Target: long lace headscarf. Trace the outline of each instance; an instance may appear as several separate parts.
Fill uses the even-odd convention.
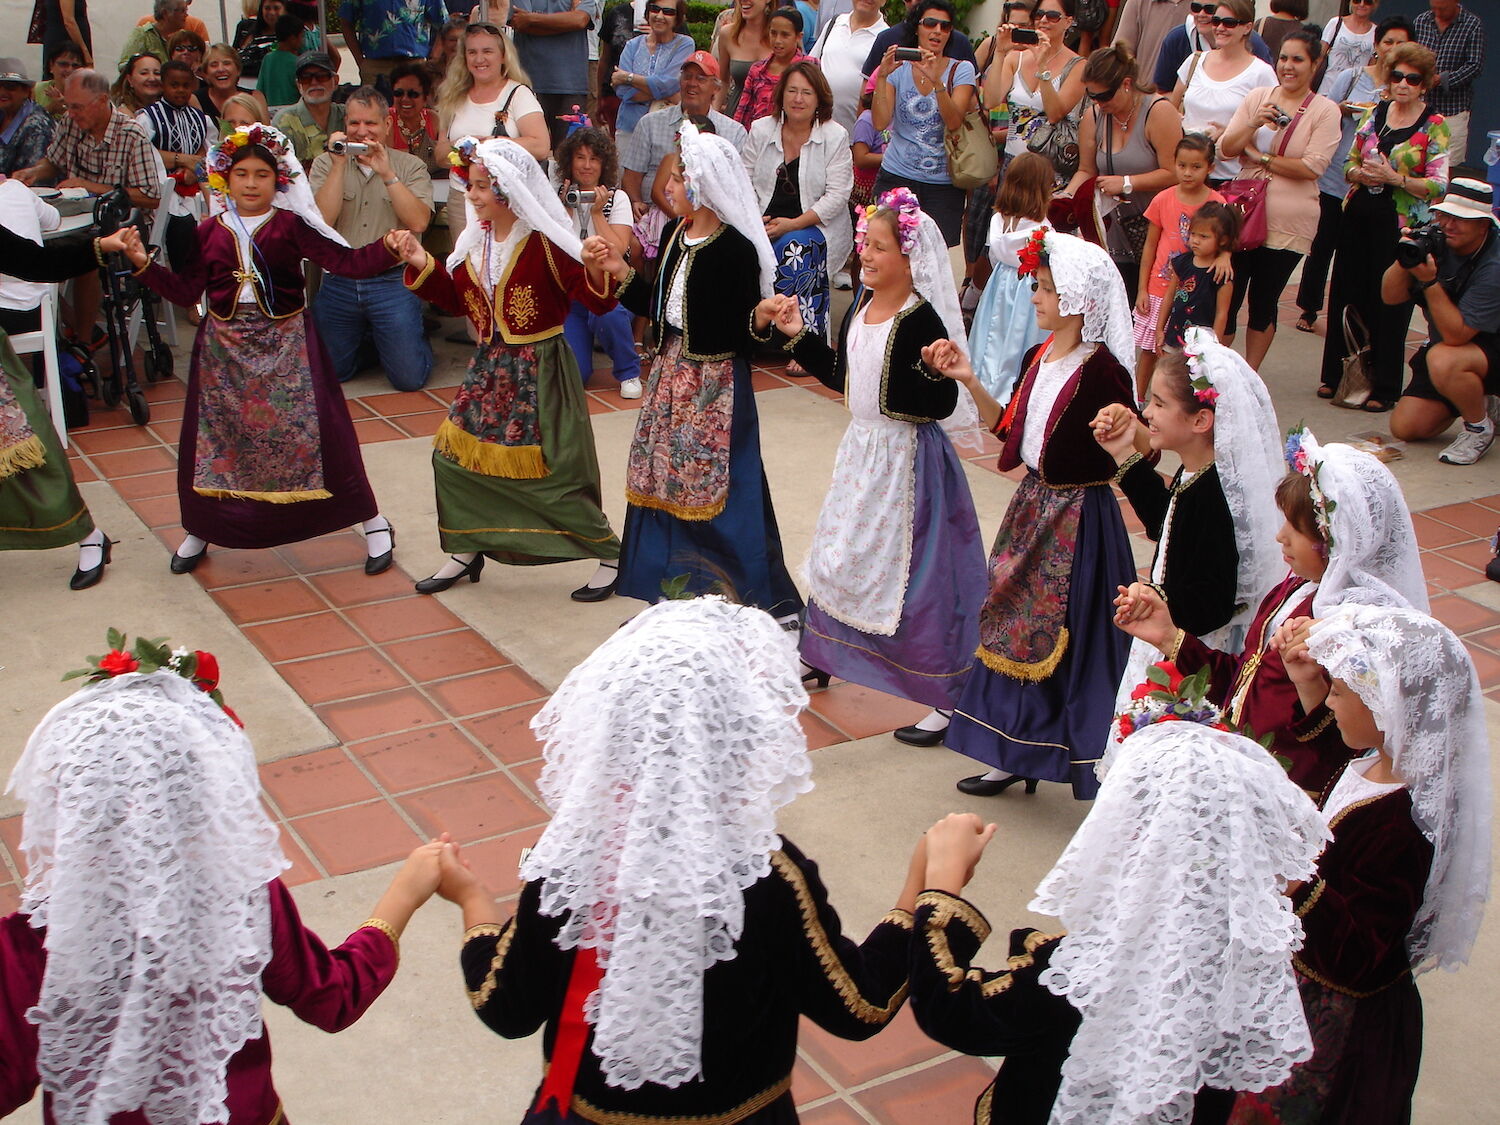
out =
[[[490,138],[477,143],[470,137],[459,141],[455,147],[468,161],[481,163],[491,177],[493,191],[504,200],[526,231],[537,231],[575,260],[582,262],[581,243],[557,194],[535,158],[516,142],[507,138]],[[450,271],[472,256],[477,276],[485,276],[484,251],[493,237],[488,225],[472,219],[460,235],[447,261]],[[498,274],[508,263],[505,255],[491,254],[491,284],[498,282]]]
[[[131,673],[90,686],[53,708],[34,731],[11,778],[10,790],[27,802],[21,842],[28,866],[21,908],[46,935],[47,962],[38,1004],[26,1015],[38,1027],[40,1075],[58,1122],[104,1125],[113,1114],[137,1110],[157,1125],[196,1125],[227,1120],[225,1067],[235,1052],[262,1032],[260,975],[272,956],[267,884],[286,867],[276,828],[260,803],[255,758],[245,734],[215,701],[173,672]]]
[[[1041,228],[1044,250],[1059,300],[1059,313],[1064,316],[1079,315],[1083,317],[1082,338],[1085,342],[1103,343],[1118,361],[1129,370],[1134,370],[1135,354],[1129,299],[1118,268],[1103,249],[1078,237]]]
[[[766,612],[713,597],[657,603],[622,627],[572,671],[531,725],[544,744],[545,766],[538,785],[554,817],[521,867],[524,879],[541,881],[541,911],[564,919],[557,941],[561,948],[593,948],[603,971],[602,981],[583,1009],[594,1030],[592,1049],[609,1084],[632,1090],[647,1082],[673,1087],[702,1076],[703,974],[717,962],[733,959],[744,925],[744,891],[770,871],[769,854],[780,846],[775,814],[812,785],[805,735],[797,718],[808,698],[797,676],[795,642]]]
[[[1491,777],[1483,698],[1473,664],[1461,641],[1442,623],[1411,609],[1345,605],[1312,628],[1308,650],[1328,674],[1348,684],[1371,711],[1395,771],[1410,791],[1415,822],[1435,849],[1424,898],[1406,941],[1414,973],[1437,967],[1453,969],[1467,962],[1489,893],[1491,869]]]
[[[236,130],[208,150],[205,162],[210,189],[231,215],[238,218],[238,211],[227,193],[228,176],[234,154],[246,146],[258,146],[273,157],[278,185],[272,199],[273,206],[295,213],[321,235],[342,246],[349,246],[347,240],[325,220],[317,206],[305,175],[288,139],[282,133],[268,125],[256,123]]]
[[[1241,736],[1188,721],[1157,722],[1129,736],[1116,750],[1091,811],[1038,889],[1029,909],[1059,917],[1068,931],[1040,980],[1054,994],[1065,997],[1081,1014],[1050,1120],[1053,1125],[1135,1125],[1189,1122],[1198,1088],[1259,1089],[1284,1081],[1294,1064],[1311,1057],[1311,1041],[1290,960],[1304,936],[1283,890],[1289,881],[1310,877],[1329,833],[1315,806],[1265,748]]]
[[[738,152],[729,141],[716,135],[702,132],[691,121],[683,120],[678,129],[678,147],[684,167],[684,179],[689,199],[694,205],[708,209],[750,241],[755,251],[759,267],[758,278],[761,297],[771,297],[777,265],[753,188]]]
[[[1314,616],[1323,617],[1340,604],[1407,606],[1426,612],[1429,604],[1414,526],[1399,484],[1386,467],[1372,455],[1339,443],[1320,445],[1310,430],[1300,426],[1288,435],[1285,456],[1290,467],[1310,477],[1316,519],[1328,543],[1328,564],[1313,599]]]

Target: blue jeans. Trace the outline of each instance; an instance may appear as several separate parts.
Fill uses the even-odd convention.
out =
[[[640,365],[633,341],[631,313],[621,305],[602,315],[593,314],[579,302],[573,301],[564,326],[565,337],[575,354],[583,381],[587,383],[593,371],[593,344],[596,339],[613,364],[613,376],[620,382],[640,377]]]
[[[317,331],[329,354],[336,377],[345,383],[358,372],[361,346],[367,338],[376,343],[377,355],[393,387],[399,391],[421,390],[430,376],[434,356],[423,334],[422,301],[402,284],[403,267],[397,267],[374,278],[355,280],[326,273],[314,302]]]

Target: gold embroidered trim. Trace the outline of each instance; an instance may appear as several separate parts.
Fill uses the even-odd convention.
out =
[[[400,936],[393,926],[383,919],[372,916],[361,923],[359,929],[369,928],[379,931],[390,941],[395,951],[399,966],[400,956]]]
[[[1068,629],[1064,627],[1052,652],[1040,661],[1025,663],[990,652],[982,644],[976,651],[976,656],[992,671],[1027,682],[1039,682],[1048,678],[1055,672],[1067,649],[1070,635]]]
[[[289,504],[307,501],[330,499],[333,494],[326,489],[314,489],[280,492],[238,490],[232,489],[201,488],[195,486],[193,490],[196,494],[215,499],[243,499],[259,501],[274,504]]]
[[[500,927],[500,933],[490,965],[478,990],[467,990],[472,1007],[477,1011],[487,1003],[498,984],[498,979],[515,934],[516,921],[513,917],[504,927]],[[466,933],[464,941],[465,945],[471,940],[481,937],[493,936],[493,927],[488,928],[477,926]]]
[[[230,235],[234,245],[239,269],[234,272],[238,275],[244,275],[247,280],[254,275],[246,261],[238,237],[225,220],[225,213],[217,217],[217,221]],[[250,289],[255,304],[265,316],[272,320],[280,320],[287,319],[304,311],[305,304],[285,314],[277,315],[263,302],[261,289],[252,283]],[[208,307],[209,313],[221,322],[227,322],[236,318],[238,311],[238,289],[236,295],[236,303],[231,306],[231,313],[227,316],[221,316]],[[263,223],[249,234],[249,242],[253,247],[257,237],[269,223]]]
[[[810,625],[804,624],[804,633],[810,633],[828,643],[842,646],[862,653],[906,674],[933,679],[947,679],[965,674],[972,665],[966,661],[963,666],[947,672],[925,672],[907,667],[890,660],[883,654],[865,646],[858,645],[823,633]]]
[[[975,1107],[975,1125],[992,1125],[993,1119],[992,1112],[995,1081],[993,1079],[980,1096]]]
[[[1296,735],[1296,740],[1300,742],[1308,742],[1322,734],[1335,721],[1335,717],[1329,709],[1320,721],[1310,730],[1304,733]]]
[[[540,236],[543,250],[549,269],[558,288],[565,293],[567,288],[564,283],[552,252],[553,248],[552,244],[546,236]]]
[[[603,289],[595,288],[592,273],[585,266],[585,280],[588,291],[597,296],[604,298],[612,297],[611,288],[612,276],[604,273]]]
[[[1064,744],[1031,740],[1016,736],[991,725],[983,720],[966,712],[955,710],[955,714],[961,715],[966,719],[979,725],[1001,737],[1019,744],[1061,750],[1067,753],[1071,753],[1071,748]]]
[[[795,348],[809,332],[808,326],[804,324],[803,328],[793,336],[785,338],[781,346],[783,351],[789,354],[793,352]],[[752,309],[752,323],[754,313]]]
[[[1169,662],[1175,662],[1182,646],[1186,638],[1185,630],[1178,628],[1171,642],[1163,654]]]
[[[493,923],[480,923],[467,929],[462,937],[465,943],[473,938],[482,937],[491,937],[500,936],[504,930],[504,926]]]
[[[1008,957],[1004,974],[981,984],[981,993],[986,999],[1008,990],[1012,985],[1014,972],[1034,965],[1034,952],[1044,944],[1057,940],[1066,935],[1060,934],[1046,934],[1039,931],[1034,931],[1023,940],[1023,953]]]
[[[0,526],[0,531],[18,533],[43,534],[59,530],[69,525],[77,522],[88,515],[88,510],[85,504],[79,508],[72,516],[58,524],[46,528],[26,527]]]
[[[426,257],[425,263],[418,275],[414,280],[406,284],[406,288],[412,291],[419,289],[435,271],[436,262],[433,256],[429,253]]]
[[[770,855],[772,866],[794,892],[802,918],[804,932],[822,967],[825,975],[838,993],[849,1013],[863,1022],[877,1026],[887,1023],[899,1009],[906,999],[909,982],[903,981],[886,1006],[877,1006],[864,998],[834,949],[821,922],[803,873],[785,853],[778,850]]]
[[[541,446],[508,446],[481,441],[445,417],[432,440],[436,450],[466,470],[485,476],[513,479],[538,479],[547,477],[551,471],[547,468]]]
[[[947,892],[925,889],[917,898],[917,907],[929,906],[933,908],[929,917],[931,922],[944,927],[951,921],[956,920],[965,925],[975,936],[981,944],[991,935],[992,928],[982,913],[965,899]]]
[[[1302,904],[1295,909],[1294,913],[1299,918],[1305,916],[1313,907],[1321,897],[1326,887],[1325,880],[1318,879],[1315,883],[1312,891]]]
[[[34,433],[26,438],[0,452],[0,479],[5,479],[28,469],[43,467],[46,463],[45,448],[40,437]]]
[[[452,528],[439,524],[439,531],[445,535],[507,534],[561,535],[588,543],[604,543],[614,538],[614,533],[596,538],[585,537],[569,530],[544,528],[504,527]],[[607,556],[613,558],[618,556]]]
[[[764,1108],[782,1096],[790,1089],[791,1079],[790,1074],[777,1083],[733,1108],[719,1113],[707,1115],[662,1117],[607,1110],[595,1106],[575,1094],[571,1100],[571,1112],[597,1125],[731,1125]]]
[[[724,511],[727,503],[727,494],[711,504],[691,507],[676,504],[627,488],[626,495],[627,502],[635,506],[665,511],[676,518],[691,522],[702,522],[714,519]]]
[[[272,1119],[266,1125],[285,1125],[284,1107],[278,1103],[276,1111]]]
[[[1119,484],[1125,475],[1138,463],[1144,460],[1143,455],[1138,452],[1133,452],[1117,469],[1112,479],[1112,483]]]
[[[1406,967],[1395,978],[1378,988],[1366,991],[1355,990],[1339,985],[1307,966],[1299,955],[1293,955],[1293,968],[1302,975],[1335,992],[1357,999],[1368,998],[1386,990],[1410,974],[1410,968]]]

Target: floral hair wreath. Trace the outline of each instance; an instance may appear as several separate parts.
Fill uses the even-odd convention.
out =
[[[896,187],[884,193],[877,202],[856,211],[855,245],[858,252],[862,252],[865,244],[869,222],[882,209],[890,211],[895,216],[898,240],[902,254],[909,257],[915,247],[921,220],[921,205],[915,194],[907,187]]]
[[[293,178],[300,173],[294,162],[285,160],[291,150],[286,137],[276,129],[259,122],[236,130],[225,137],[209,151],[205,162],[210,188],[221,194],[227,192],[229,172],[236,154],[246,146],[264,147],[276,159],[276,190],[281,193],[289,188]]]
[[[1206,407],[1214,406],[1220,394],[1213,386],[1203,361],[1203,337],[1196,330],[1190,333],[1195,339],[1185,341],[1183,353],[1185,357],[1190,376],[1190,389],[1199,403]]]
[[[1306,440],[1310,435],[1303,424],[1288,431],[1285,446],[1285,459],[1289,468],[1309,478],[1316,524],[1324,539],[1326,548],[1331,551],[1334,542],[1331,525],[1331,517],[1337,506],[1336,502],[1323,491],[1319,481],[1319,474],[1322,462],[1313,460],[1306,446]]]
[[[1045,239],[1050,229],[1044,225],[1033,229],[1028,239],[1018,252],[1019,264],[1017,270],[1019,276],[1034,276],[1039,268],[1043,265],[1047,255]]]
[[[1269,735],[1257,739],[1247,727],[1236,731],[1225,722],[1222,710],[1207,700],[1210,669],[1206,666],[1190,676],[1184,676],[1172,661],[1159,661],[1146,669],[1146,679],[1131,692],[1131,704],[1117,716],[1117,727],[1121,740],[1155,723],[1180,721],[1191,722],[1216,730],[1241,734],[1269,750],[1273,740]],[[1288,768],[1291,762],[1279,755],[1273,755]]]
[[[481,140],[473,136],[464,136],[454,142],[447,159],[450,169],[450,178],[457,181],[464,189],[468,189],[470,167],[478,157],[477,151]]]
[[[214,654],[203,651],[169,647],[165,638],[146,639],[138,636],[129,650],[126,635],[111,627],[107,632],[106,640],[109,650],[102,656],[87,656],[90,667],[70,671],[61,678],[65,681],[86,676],[90,684],[136,672],[145,674],[160,671],[170,671],[188,680],[205,693],[241,728],[245,725],[225,702],[219,688],[219,668]]]

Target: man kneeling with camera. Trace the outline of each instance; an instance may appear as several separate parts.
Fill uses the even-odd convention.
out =
[[[1464,423],[1460,434],[1438,457],[1444,463],[1467,466],[1478,461],[1494,442],[1500,411],[1500,230],[1492,209],[1492,190],[1487,183],[1457,178],[1442,201],[1432,207],[1436,221],[1410,229],[1398,245],[1396,259],[1382,278],[1382,300],[1396,306],[1415,299],[1423,308],[1429,324],[1429,341],[1411,358],[1412,379],[1393,411],[1390,427],[1392,436],[1404,440],[1431,438],[1445,431],[1457,416]]]

